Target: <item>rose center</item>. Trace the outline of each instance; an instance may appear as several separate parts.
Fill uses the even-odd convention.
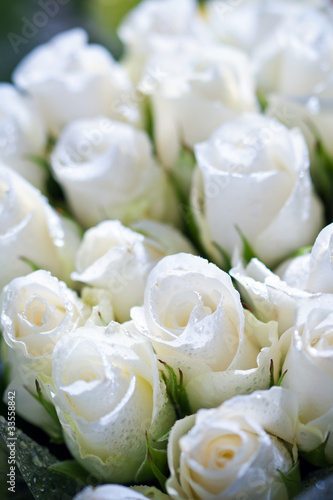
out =
[[[212,440],[208,445],[206,451],[205,467],[214,470],[223,469],[227,466],[229,462],[233,460],[237,451],[242,443],[240,436],[233,434],[225,434],[227,435],[220,436]]]

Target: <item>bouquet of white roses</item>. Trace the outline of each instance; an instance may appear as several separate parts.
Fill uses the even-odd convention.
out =
[[[0,434],[8,453],[5,490],[14,493],[19,472],[36,499],[139,500],[289,499],[298,494],[306,471],[317,467],[328,472],[333,464],[333,72],[333,8],[325,0],[211,0],[200,6],[193,0],[144,0],[124,18],[118,33],[126,51],[119,62],[102,46],[88,43],[87,32],[78,28],[59,34],[27,55],[13,73],[13,84],[0,83],[0,316],[3,398]],[[17,425],[38,437],[39,445],[18,429]]]

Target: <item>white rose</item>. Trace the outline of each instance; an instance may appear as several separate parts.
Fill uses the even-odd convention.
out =
[[[119,219],[126,224],[142,218],[150,218],[174,222],[180,216],[177,205],[163,169],[155,162],[152,153],[152,146],[146,133],[126,124],[100,117],[92,119],[76,121],[67,126],[62,133],[51,156],[51,161],[54,174],[64,189],[70,206],[75,216],[84,227],[90,227],[106,219]]]
[[[298,248],[312,243],[322,226],[322,206],[313,193],[309,171],[309,159],[307,147],[303,137],[297,129],[289,130],[283,125],[275,120],[258,114],[247,114],[238,119],[225,124],[215,132],[208,141],[196,145],[195,152],[198,165],[193,185],[193,208],[203,243],[207,250],[218,260],[220,256],[212,243],[217,243],[225,252],[232,256],[236,248],[240,251],[242,244],[241,238],[236,229],[237,226],[249,242],[258,258],[270,267],[275,265]]]
[[[64,125],[73,120],[105,114],[114,118],[124,120],[134,123],[139,123],[139,114],[130,98],[133,92],[132,84],[124,70],[104,47],[96,44],[88,44],[88,35],[84,30],[76,28],[57,35],[47,43],[36,48],[22,60],[14,72],[13,79],[17,87],[31,94],[39,106],[50,132],[57,136]]]
[[[49,424],[44,410],[27,391],[36,393],[35,380],[41,375],[50,376],[52,372],[51,357],[54,347],[59,339],[83,324],[89,314],[89,310],[65,284],[46,271],[40,270],[23,277],[16,278],[4,287],[2,294],[1,329],[6,346],[4,353],[10,368],[10,388],[17,391],[16,404],[16,411],[27,420],[38,425]]]
[[[328,0],[291,0],[265,0],[265,2],[258,0],[212,0],[206,3],[205,8],[207,22],[215,37],[219,42],[226,43],[239,47],[251,54],[255,54],[256,49],[264,47],[286,19],[304,10],[305,7],[321,7],[324,3],[329,4]]]
[[[53,275],[66,281],[74,267],[74,255],[79,243],[79,237],[76,228],[67,220],[62,218],[52,209],[47,200],[41,193],[12,169],[0,164],[0,261],[6,264],[0,267],[0,289],[14,278],[31,272],[31,266],[23,259],[29,259],[38,267],[51,271]]]
[[[171,432],[168,447],[168,458],[171,475],[167,482],[167,491],[174,500],[203,500],[244,498],[266,500],[278,500],[287,499],[288,495],[279,471],[286,473],[293,467],[293,457],[281,441],[281,439],[292,445],[294,437],[297,417],[297,400],[291,392],[275,386],[270,391],[259,391],[247,396],[238,396],[226,402],[218,408],[209,410],[200,410],[196,415],[177,421]]]
[[[243,300],[260,321],[267,322],[273,320],[277,321],[280,335],[294,325],[294,316],[295,310],[299,303],[310,296],[310,293],[294,287],[281,280],[279,276],[270,271],[264,264],[257,259],[251,259],[250,263],[245,267],[240,262],[228,272],[235,279],[239,290]]]
[[[296,315],[296,321],[291,343],[282,370],[287,371],[282,383],[283,387],[291,389],[297,396],[299,403],[299,416],[300,420],[297,430],[296,441],[301,451],[310,451],[316,448],[329,436],[325,451],[326,459],[333,464],[333,340],[333,295],[323,294],[312,297],[299,306]]]
[[[145,500],[148,498],[154,500],[165,500],[170,498],[169,496],[164,494],[160,491],[153,487],[141,486],[128,488],[120,485],[109,484],[96,487],[88,487],[83,490],[77,495],[75,496],[74,500]]]
[[[274,320],[278,321],[280,335],[295,324],[294,316],[295,310],[301,302],[316,293],[333,293],[333,271],[331,259],[333,248],[333,224],[329,224],[320,232],[311,251],[295,258],[289,259],[275,270],[276,275],[261,262],[253,258],[244,269],[242,262],[230,270],[231,276],[237,281],[237,285],[244,301],[261,321],[267,321]]]
[[[333,248],[333,223],[323,229],[319,234],[310,253],[305,254],[288,261],[276,270],[283,280],[293,287],[313,292],[328,293],[333,293],[333,264],[332,260]]]
[[[329,14],[315,9],[302,9],[298,15],[290,16],[268,43],[258,51],[256,63],[258,76],[258,83],[261,90],[268,93],[267,97],[269,104],[267,113],[284,122],[288,127],[299,126],[305,135],[312,153],[315,143],[316,135],[319,135],[328,151],[333,155],[333,148],[331,138],[331,133],[333,126],[333,85],[331,76],[333,69],[333,45],[332,6]]]
[[[116,319],[121,322],[128,320],[131,307],[143,304],[144,291],[148,274],[156,263],[165,255],[183,251],[195,253],[191,245],[180,232],[170,226],[152,221],[140,221],[134,226],[137,232],[125,227],[117,220],[105,221],[87,231],[84,236],[76,256],[75,272],[71,274],[72,279],[91,285],[107,289],[111,292]]]
[[[90,473],[103,480],[122,483],[144,481],[152,478],[151,470],[143,465],[146,455],[146,432],[151,440],[162,436],[170,427],[174,421],[174,411],[167,399],[165,386],[160,382],[157,363],[152,347],[147,340],[136,332],[129,331],[114,322],[107,327],[83,327],[64,337],[58,342],[54,350],[52,360],[53,367],[54,401],[67,445],[72,454]]]
[[[172,167],[178,158],[179,151],[182,144],[192,149],[194,144],[207,139],[218,126],[244,112],[256,111],[257,106],[250,64],[245,53],[235,48],[210,44],[204,44],[200,41],[184,37],[162,38],[157,40],[151,53],[139,87],[143,93],[151,97],[153,115],[154,133],[157,151],[163,163],[168,167]]]
[[[208,37],[203,23],[196,14],[197,8],[197,4],[195,0],[183,0],[180,2],[176,0],[145,0],[139,4],[136,8],[132,9],[122,22],[118,30],[119,37],[125,45],[125,64],[134,80],[137,80],[141,75],[144,65],[157,37],[164,36],[172,37],[182,35]]]
[[[1,83],[0,88],[0,159],[19,173],[39,189],[43,189],[47,173],[45,169],[27,158],[31,155],[43,156],[45,151],[46,143],[46,130],[37,109],[30,98],[20,93],[11,84]]]
[[[184,375],[184,380],[190,404],[193,410],[203,407],[213,407],[236,394],[250,392],[256,389],[269,387],[270,360],[274,359],[275,368],[279,366],[279,350],[277,344],[277,326],[275,322],[267,324],[260,323],[251,313],[243,310],[238,292],[234,289],[229,275],[202,258],[186,254],[179,254],[163,258],[149,274],[145,292],[144,305],[130,310],[136,328],[150,339],[158,358],[163,360],[176,369],[180,368]]]

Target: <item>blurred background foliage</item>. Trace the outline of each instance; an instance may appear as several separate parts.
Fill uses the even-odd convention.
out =
[[[90,41],[100,43],[108,47],[117,59],[121,54],[121,45],[116,36],[116,29],[124,15],[132,8],[140,2],[140,0],[0,0],[0,81],[10,81],[12,72],[19,61],[36,46],[48,40],[58,32],[78,26],[84,27],[89,33]],[[47,5],[53,5],[53,15],[48,15]],[[36,26],[41,19],[42,23],[47,18],[44,26]],[[13,45],[12,39],[16,40]]]

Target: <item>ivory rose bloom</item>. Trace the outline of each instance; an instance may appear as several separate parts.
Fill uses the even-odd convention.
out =
[[[150,97],[152,106],[155,142],[158,154],[163,164],[171,168],[177,160],[182,145],[192,149],[196,143],[208,139],[215,129],[223,123],[236,117],[242,113],[256,111],[257,106],[250,64],[245,53],[235,48],[210,44],[204,44],[199,40],[186,37],[176,37],[157,40],[148,60],[139,88]],[[153,85],[145,85],[151,74],[154,80]]]
[[[156,162],[152,153],[152,146],[147,134],[129,125],[102,117],[85,120],[77,120],[66,127],[62,133],[51,156],[52,167],[55,176],[64,189],[67,200],[74,215],[84,228],[90,227],[106,219],[118,219],[127,224],[139,219],[146,218],[174,222],[180,217],[176,201],[163,169]]]
[[[238,396],[229,400],[217,408],[209,410],[201,410],[195,415],[177,421],[171,432],[168,447],[168,459],[171,476],[167,482],[167,491],[173,500],[193,500],[235,499],[244,495],[249,499],[272,500],[288,500],[288,494],[279,471],[286,473],[293,467],[294,457],[281,440],[289,443],[291,448],[294,437],[297,418],[297,402],[292,392],[275,387],[268,391],[259,391],[247,396]]]
[[[111,292],[116,319],[121,322],[128,321],[131,307],[142,304],[147,276],[155,264],[165,255],[183,251],[194,253],[193,247],[180,232],[170,226],[152,221],[139,221],[134,226],[136,231],[127,228],[116,220],[103,222],[87,231],[84,236],[76,256],[76,272],[72,273],[72,279],[91,285],[107,289]]]
[[[248,311],[243,310],[238,293],[233,286],[229,275],[202,258],[186,254],[177,254],[163,259],[155,266],[148,277],[143,306],[131,309],[131,315],[137,329],[150,339],[158,358],[170,364],[176,371],[179,367],[183,371],[185,385],[191,406],[193,410],[203,407],[214,407],[237,393],[251,392],[257,388],[267,388],[269,384],[269,367],[272,358],[277,369],[279,362],[279,350],[277,344],[277,326],[275,322],[265,324],[261,323]]]
[[[333,155],[331,136],[333,125],[333,85],[331,76],[333,68],[333,43],[332,6],[330,5],[325,12],[318,9],[302,9],[298,14],[288,17],[278,31],[265,46],[261,47],[256,57],[258,83],[263,92],[267,92],[267,99],[269,103],[267,112],[282,121],[289,127],[296,126],[300,127],[306,138],[312,153],[316,137],[319,136],[328,152]]]
[[[291,286],[303,290],[307,290],[312,292],[329,293],[333,293],[333,268],[332,263],[333,241],[333,224],[328,224],[319,234],[310,253],[308,253],[288,261],[275,271],[281,276],[281,278]]]
[[[46,145],[46,130],[41,118],[36,107],[31,99],[25,95],[20,93],[14,86],[4,83],[0,83],[0,132],[1,136],[0,145],[0,159],[24,177],[36,187],[40,189],[44,189],[44,184],[47,172],[43,167],[29,160],[29,156],[44,156]]]
[[[221,126],[206,142],[196,145],[195,152],[198,165],[192,189],[193,208],[203,245],[218,260],[222,260],[213,244],[218,244],[231,258],[236,248],[241,253],[242,239],[236,229],[239,228],[250,244],[258,258],[271,268],[294,251],[313,242],[323,223],[321,202],[314,196],[309,173],[309,157],[307,147],[303,137],[297,129],[289,130],[283,125],[275,120],[258,114],[247,114]]]
[[[282,382],[283,387],[291,389],[296,395],[299,402],[299,424],[297,428],[296,441],[301,451],[310,451],[316,448],[329,436],[325,451],[325,456],[329,462],[333,464],[333,346],[333,296],[329,294],[323,294],[312,297],[300,305],[296,313],[296,320],[291,342],[282,370],[287,372]]]
[[[74,292],[47,271],[40,270],[23,277],[15,278],[4,289],[2,294],[1,327],[3,338],[6,344],[4,353],[10,368],[10,388],[17,391],[16,410],[27,420],[38,425],[42,425],[49,422],[45,411],[39,403],[35,401],[25,388],[34,393],[36,392],[35,381],[41,374],[48,376],[52,374],[51,356],[56,343],[60,338],[84,324],[89,315],[89,308],[81,302]]]
[[[105,47],[95,44],[88,44],[88,34],[82,29],[76,28],[57,35],[47,43],[36,48],[22,60],[14,72],[13,79],[16,86],[31,95],[38,105],[48,127],[50,133],[57,136],[65,125],[74,120],[82,118],[91,118],[102,114],[132,123],[138,123],[140,118],[138,111],[130,100],[133,90],[132,85],[125,71],[113,58]]]
[[[125,65],[135,81],[140,77],[149,53],[153,50],[155,40],[161,36],[170,38],[182,35],[208,37],[203,22],[199,20],[197,13],[197,4],[195,0],[183,0],[179,2],[176,0],[144,0],[137,7],[131,10],[122,22],[118,30],[118,36],[125,45]]]
[[[286,282],[281,280],[279,276],[271,271],[259,260],[254,258],[250,262],[245,268],[240,262],[230,270],[230,274],[236,281],[239,290],[243,300],[255,314],[257,318],[264,322],[274,320],[278,322],[279,334],[281,335],[288,329],[294,325],[294,316],[295,310],[300,302],[310,296],[310,293],[294,286],[289,286]]]
[[[237,281],[237,285],[243,299],[260,320],[266,322],[272,320],[278,321],[280,335],[295,324],[294,313],[300,303],[315,294],[322,293],[333,293],[333,274],[331,261],[333,234],[333,224],[329,224],[320,232],[311,251],[295,258],[289,259],[273,272],[257,259],[252,259],[246,267],[240,262],[230,270],[231,276]]]
[[[68,448],[82,466],[102,480],[123,483],[143,481],[152,479],[151,469],[144,464],[146,453],[146,432],[151,440],[162,436],[170,427],[174,421],[174,410],[168,401],[164,384],[160,381],[157,361],[149,341],[137,333],[127,330],[113,322],[107,327],[84,327],[62,338],[55,347],[52,358],[54,387],[50,388]]]
[[[321,8],[324,4],[329,5],[329,0],[291,0],[265,0],[265,2],[258,0],[211,0],[205,4],[205,11],[208,25],[214,36],[219,42],[233,45],[241,48],[254,56],[258,50],[266,45],[272,37],[272,35],[276,35],[282,24],[292,16],[294,16],[308,8],[314,7]]]
[[[76,227],[66,219],[62,218],[52,209],[47,200],[40,192],[13,170],[4,165],[0,164],[0,252],[1,262],[5,263],[0,270],[0,290],[15,277],[28,274],[32,269],[25,259],[32,261],[37,267],[48,270],[54,275],[66,281],[74,267],[74,255],[79,243],[79,237]]]
[[[88,487],[83,490],[77,495],[75,496],[74,500],[145,500],[148,498],[152,500],[166,500],[171,498],[153,487],[141,486],[129,488],[125,486],[110,484],[95,487]]]

